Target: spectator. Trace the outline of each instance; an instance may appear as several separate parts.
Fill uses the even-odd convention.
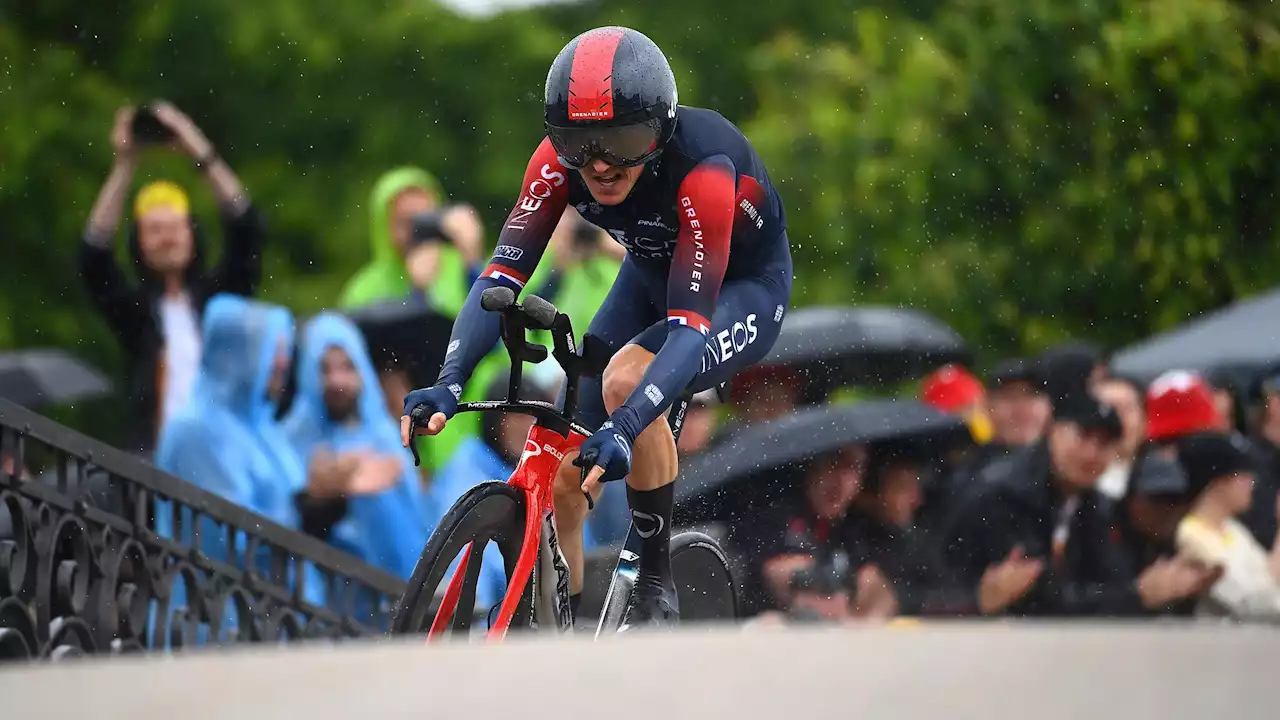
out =
[[[188,402],[201,357],[199,321],[208,299],[221,291],[249,296],[255,293],[261,274],[262,223],[238,178],[191,119],[170,104],[160,102],[149,111],[175,136],[174,144],[203,170],[221,209],[224,237],[223,258],[217,270],[209,273],[205,264],[207,247],[184,190],[163,180],[146,186],[135,197],[133,222],[128,231],[128,247],[139,281],[131,284],[116,262],[113,241],[121,221],[125,198],[135,170],[139,141],[131,135],[135,109],[118,110],[111,136],[116,162],[92,209],[79,252],[79,271],[97,309],[103,314],[120,344],[127,368],[127,397],[132,415],[133,436],[125,441],[138,452],[153,447],[160,425]]]
[[[1020,358],[1013,358],[997,365],[991,374],[987,393],[989,412],[993,428],[993,438],[987,447],[1002,455],[1012,449],[1028,446],[1038,441],[1045,431],[1052,412],[1051,403],[1045,391],[1043,380],[1032,363]]]
[[[1104,355],[1099,348],[1087,343],[1070,341],[1052,347],[1042,353],[1036,363],[1050,397],[1058,398],[1081,389],[1094,391],[1099,383],[1108,376],[1109,372]]]
[[[1242,519],[1259,543],[1266,547],[1272,546],[1280,537],[1277,531],[1277,509],[1271,499],[1280,493],[1280,370],[1272,370],[1258,385],[1260,400],[1255,431],[1251,438],[1251,444],[1257,475],[1251,507],[1244,515]]]
[[[1120,544],[1132,568],[1148,567],[1163,557],[1173,556],[1176,552],[1176,534],[1178,525],[1190,508],[1189,486],[1186,477],[1173,452],[1167,452],[1153,445],[1146,445],[1139,455],[1115,516],[1115,526]],[[1190,602],[1180,602],[1173,610],[1178,614],[1188,614],[1194,609],[1195,599],[1191,597]]]
[[[1121,438],[1116,447],[1117,455],[1097,482],[1097,491],[1115,501],[1124,497],[1136,459],[1146,439],[1147,432],[1143,389],[1136,383],[1130,380],[1113,376],[1102,380],[1097,387],[1097,392],[1101,400],[1115,409],[1123,427]]]
[[[973,612],[973,597],[963,589],[945,566],[939,550],[930,537],[915,529],[915,516],[922,500],[919,463],[907,456],[878,448],[874,451],[863,487],[856,497],[845,530],[845,544],[856,557],[863,558],[882,570],[889,581],[902,615],[953,615]]]
[[[1171,602],[1198,594],[1213,579],[1208,570],[1183,558],[1155,563],[1136,578],[1111,541],[1111,520],[1107,503],[1093,488],[1108,463],[1123,430],[1115,410],[1085,393],[1068,393],[1055,403],[1054,420],[1044,441],[988,468],[979,490],[958,507],[943,532],[945,554],[964,582],[975,591],[979,611],[985,614],[1052,615],[1129,615],[1162,609]]]
[[[735,376],[730,386],[730,399],[737,422],[733,428],[725,427],[725,437],[742,424],[762,422],[779,417],[797,410],[804,387],[804,379],[800,372],[791,367],[756,365]]]
[[[370,229],[368,238],[372,259],[347,282],[338,303],[341,308],[356,308],[387,302],[420,302],[449,317],[455,317],[482,268],[483,229],[475,212],[469,205],[444,205],[445,197],[438,180],[426,170],[402,166],[386,173],[375,183],[368,202]],[[435,438],[416,441],[425,470],[435,473],[450,459],[463,439],[479,433],[478,419],[463,417]],[[405,395],[417,385],[404,369],[393,368],[379,368],[379,380],[388,412],[399,417]],[[472,386],[487,387],[486,380],[498,371],[505,361],[501,348],[476,370]]]
[[[1236,518],[1250,507],[1253,491],[1253,465],[1246,446],[1239,438],[1219,433],[1201,433],[1182,438],[1178,443],[1178,458],[1185,471],[1194,499],[1191,511],[1180,523],[1177,530],[1177,545],[1183,552],[1211,566],[1220,566],[1224,574],[1212,586],[1198,611],[1204,614],[1233,617],[1240,619],[1280,619],[1280,542],[1268,552]],[[1272,497],[1273,508],[1280,499]]]
[[[1005,453],[1002,447],[991,447],[993,427],[988,414],[986,391],[978,378],[957,364],[948,364],[931,373],[922,382],[920,399],[924,403],[941,412],[964,419],[977,445],[957,444],[928,471],[924,483],[924,496],[920,516],[925,527],[934,528],[956,502],[959,496],[969,491],[979,470]]]
[[[735,528],[744,535],[735,539],[735,544],[757,559],[752,581],[755,602],[764,606],[783,609],[789,606],[793,575],[799,570],[811,567],[832,557],[843,545],[842,526],[850,505],[860,490],[868,459],[867,449],[859,444],[814,459],[802,471],[803,483],[800,493],[766,511],[751,528]]]
[[[375,183],[369,200],[371,261],[349,280],[341,295],[339,305],[346,308],[366,306],[384,301],[416,299],[428,303],[451,318],[458,313],[482,261],[482,231],[477,214],[468,206],[461,205],[440,209],[444,198],[438,182],[429,172],[418,168],[402,167],[388,172]],[[415,238],[415,215],[421,221]]]
[[[278,398],[282,392],[291,356],[294,323],[287,309],[221,294],[210,301],[203,321],[203,356],[191,398],[162,429],[155,462],[162,469],[290,528],[299,528],[299,515],[293,496],[306,488],[305,470],[275,419]]]
[[[427,541],[423,492],[412,462],[400,444],[398,420],[387,414],[365,343],[357,328],[343,316],[324,312],[307,323],[300,348],[295,399],[283,426],[299,457],[307,463],[308,475],[324,478],[312,486],[321,497],[304,496],[319,502],[313,511],[304,514],[304,529],[373,564],[408,579]],[[327,519],[308,528],[308,518]]]
[[[201,364],[189,401],[162,427],[156,454],[157,467],[291,529],[301,529],[297,495],[308,491],[305,469],[275,418],[291,360],[294,328],[291,314],[283,308],[224,293],[211,299],[204,313]],[[208,518],[201,531],[200,550],[213,558],[239,565],[244,553],[242,534],[237,536],[235,549],[225,547],[226,534]],[[167,502],[157,501],[156,531],[170,538],[181,527],[185,544],[194,542],[191,519],[175,517]],[[322,598],[323,590],[317,575],[309,574],[303,591],[314,602]],[[261,571],[273,575],[269,547],[263,545],[256,560]]]

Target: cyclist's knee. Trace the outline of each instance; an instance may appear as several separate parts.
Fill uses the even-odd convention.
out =
[[[611,413],[624,404],[641,382],[645,372],[655,355],[639,345],[629,345],[615,354],[609,363],[603,376],[603,396],[607,410]]]

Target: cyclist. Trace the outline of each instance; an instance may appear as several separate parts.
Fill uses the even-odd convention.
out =
[[[679,618],[668,553],[678,456],[665,412],[681,393],[715,387],[764,357],[776,340],[791,295],[792,267],[782,204],[752,146],[737,127],[714,111],[678,105],[675,79],[665,56],[649,38],[634,29],[604,26],[575,37],[556,57],[546,79],[544,117],[546,135],[527,165],[521,195],[502,228],[491,262],[475,283],[455,325],[437,385],[406,395],[401,439],[407,447],[411,412],[421,406],[431,418],[420,433],[437,434],[456,410],[464,382],[500,336],[498,315],[481,310],[481,292],[504,284],[518,293],[535,269],[565,206],[573,204],[585,219],[609,232],[629,252],[611,290],[588,328],[615,351],[601,380],[582,380],[577,421],[599,430],[563,462],[556,483],[557,530],[571,573],[572,606],[576,614],[583,582],[582,524],[588,509],[585,492],[597,498],[600,483],[626,478],[628,503],[642,546],[637,583],[620,628],[672,624]],[[591,467],[584,482],[575,467]]]

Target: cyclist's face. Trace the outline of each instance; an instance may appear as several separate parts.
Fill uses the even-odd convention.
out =
[[[339,347],[329,347],[321,358],[321,381],[323,397],[329,419],[336,422],[341,422],[350,416],[355,410],[357,401],[362,388],[361,379],[349,355]]]
[[[639,178],[645,166],[643,164],[634,167],[620,168],[609,164],[599,159],[594,159],[588,164],[578,170],[594,199],[602,205],[617,205],[624,201]]]

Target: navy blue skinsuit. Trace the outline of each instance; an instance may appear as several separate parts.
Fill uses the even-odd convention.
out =
[[[657,354],[636,391],[609,419],[632,440],[686,390],[697,391],[716,386],[765,357],[775,342],[791,296],[792,266],[782,204],[751,144],[734,125],[714,111],[681,106],[676,131],[658,159],[647,164],[629,196],[618,206],[596,204],[578,173],[562,167],[549,141],[544,139],[527,165],[521,196],[502,229],[490,264],[474,285],[455,326],[439,383],[461,386],[499,337],[498,316],[480,308],[481,292],[503,284],[519,292],[534,271],[566,206],[572,203],[586,220],[609,232],[628,252],[615,283],[588,330],[618,350],[630,341]],[[592,430],[607,420],[599,379],[583,379],[577,419]]]

